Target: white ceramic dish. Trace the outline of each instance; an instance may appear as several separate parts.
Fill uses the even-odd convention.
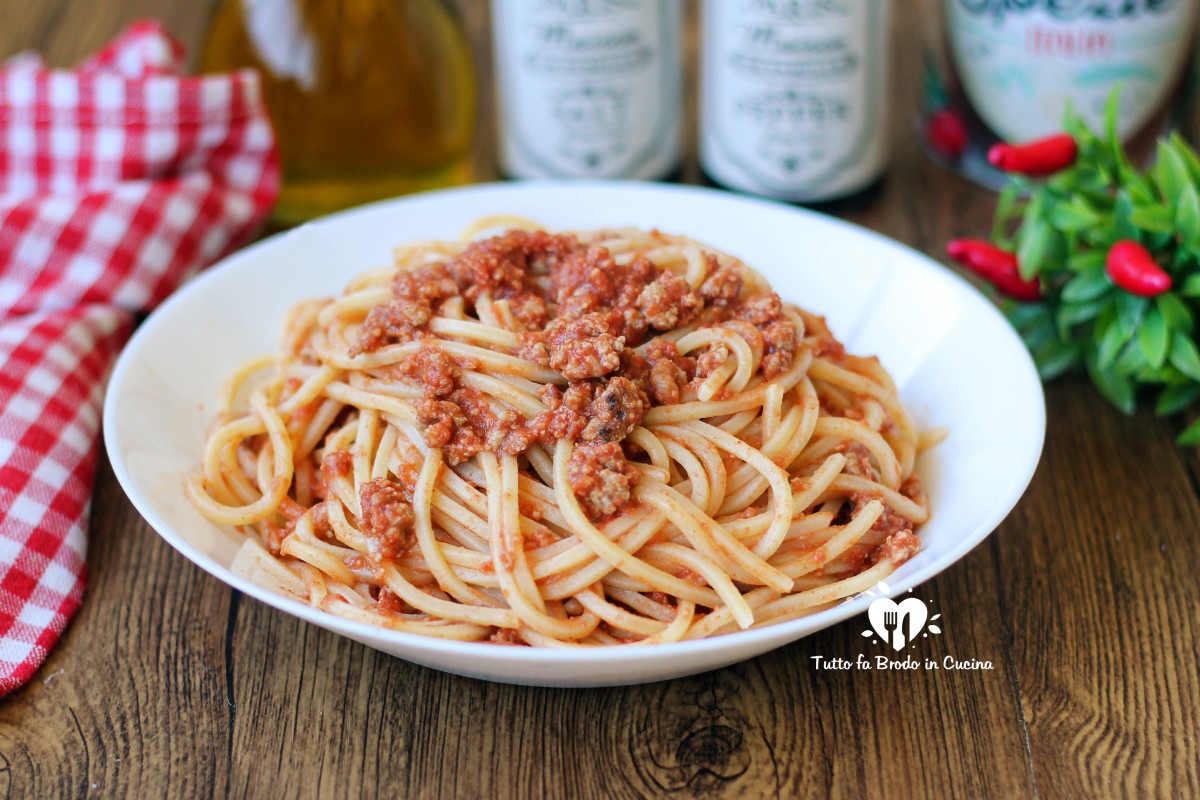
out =
[[[536,649],[441,641],[343,620],[253,585],[228,570],[241,541],[239,533],[210,523],[189,505],[181,490],[183,475],[196,467],[217,388],[236,364],[251,356],[275,351],[285,311],[300,299],[337,293],[358,272],[388,263],[393,245],[416,238],[453,238],[470,220],[499,211],[525,215],[554,228],[586,228],[630,224],[689,235],[739,256],[766,276],[781,296],[827,316],[833,330],[855,354],[877,354],[895,379],[905,403],[922,426],[947,425],[951,436],[921,458],[918,468],[931,498],[934,518],[919,531],[924,549],[889,578],[892,593],[900,593],[947,568],[985,538],[1015,505],[1035,471],[1044,439],[1044,401],[1037,374],[1023,345],[994,307],[970,285],[924,256],[880,235],[805,210],[704,189],[647,184],[519,183],[480,186],[392,200],[335,215],[242,250],[191,282],[145,321],[121,356],[112,378],[104,413],[105,441],[116,475],[138,510],[175,549],[220,580],[280,610],[413,662],[469,676],[513,683],[573,686],[627,685],[701,672],[753,657],[864,611],[871,598],[859,597],[803,619],[712,639],[642,648]]]

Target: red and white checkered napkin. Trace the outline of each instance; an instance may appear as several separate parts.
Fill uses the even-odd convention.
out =
[[[36,56],[24,55],[0,66],[0,697],[31,678],[81,602],[85,578],[86,531],[104,383],[115,356],[133,328],[134,314],[152,309],[192,273],[244,242],[263,222],[278,193],[279,171],[276,148],[255,72],[181,78],[182,49],[156,24],[139,22],[74,71],[48,70]]]

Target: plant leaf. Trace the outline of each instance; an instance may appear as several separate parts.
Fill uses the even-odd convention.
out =
[[[1161,295],[1155,300],[1158,309],[1163,316],[1169,329],[1176,331],[1185,331],[1190,332],[1193,326],[1193,318],[1192,314],[1185,304],[1173,293],[1169,292]]]
[[[1052,224],[1059,229],[1068,232],[1079,232],[1094,226],[1100,221],[1099,215],[1089,207],[1080,197],[1076,196],[1071,203],[1061,203],[1056,205],[1050,216]]]
[[[1097,368],[1105,370],[1111,368],[1121,348],[1128,342],[1132,335],[1126,333],[1116,321],[1115,312],[1112,317],[1106,318],[1107,310],[1099,316],[1096,327],[1097,345],[1095,359]]]
[[[1191,246],[1200,243],[1200,197],[1194,184],[1189,183],[1178,198],[1176,210],[1175,226],[1185,245]]]
[[[1040,303],[1021,303],[1014,301],[1008,301],[1005,305],[1005,313],[1013,326],[1020,329],[1039,321],[1048,317],[1049,312],[1045,305]]]
[[[1040,376],[1043,381],[1050,381],[1078,364],[1082,356],[1082,347],[1079,342],[1060,339],[1055,339],[1048,342],[1034,353],[1034,359]]]
[[[1098,299],[1082,303],[1064,303],[1060,308],[1056,318],[1057,328],[1062,339],[1069,338],[1070,329],[1076,325],[1090,321],[1095,318],[1110,304],[1110,300],[1104,296]]]
[[[1158,397],[1155,409],[1156,416],[1164,417],[1174,415],[1190,405],[1200,396],[1200,383],[1187,383],[1166,388]]]
[[[1073,253],[1067,260],[1067,264],[1070,270],[1078,272],[1095,271],[1103,271],[1105,267],[1106,257],[1106,252],[1102,250],[1087,250]]]
[[[1190,424],[1176,439],[1176,443],[1181,446],[1192,446],[1200,444],[1200,418]]]
[[[1176,130],[1171,134],[1169,141],[1176,154],[1187,167],[1192,182],[1200,181],[1200,157]]]
[[[1094,384],[1099,390],[1113,405],[1126,414],[1132,414],[1135,408],[1135,403],[1133,387],[1130,381],[1110,370],[1098,369],[1096,365],[1089,360],[1087,364],[1089,374]]]
[[[1018,263],[1021,277],[1027,280],[1038,275],[1047,254],[1051,248],[1054,231],[1046,222],[1038,218],[1031,222],[1026,221],[1023,225],[1019,235],[1017,250]]]
[[[1169,359],[1171,364],[1182,373],[1193,380],[1200,381],[1200,352],[1190,338],[1183,333],[1177,332],[1172,337]]]
[[[1134,212],[1134,205],[1127,191],[1121,189],[1116,196],[1113,211],[1113,240],[1129,239],[1138,241],[1138,231],[1131,218]]]
[[[1196,420],[1192,424],[1185,428],[1183,428],[1183,432],[1175,438],[1175,444],[1185,447],[1189,447],[1195,445],[1200,445],[1200,420]]]
[[[1137,341],[1130,341],[1123,349],[1112,366],[1112,372],[1125,377],[1133,376],[1147,367],[1145,355]]]
[[[1151,309],[1146,313],[1142,324],[1138,332],[1139,345],[1147,363],[1154,369],[1160,368],[1166,361],[1170,343],[1168,327],[1162,314],[1156,307]]]
[[[1155,203],[1148,205],[1136,206],[1130,216],[1130,222],[1141,230],[1153,233],[1172,233],[1175,229],[1175,212],[1169,207]]]
[[[1191,298],[1195,298],[1200,297],[1200,273],[1195,273],[1190,275],[1185,279],[1180,291],[1183,296]]]
[[[1114,286],[1102,269],[1093,269],[1078,274],[1063,286],[1061,296],[1064,301],[1073,303],[1093,300],[1108,292]]]
[[[1118,323],[1126,334],[1131,337],[1136,333],[1149,303],[1146,299],[1126,293],[1119,293],[1117,297],[1116,306]]]
[[[1190,183],[1187,166],[1180,158],[1174,148],[1164,141],[1160,141],[1158,146],[1154,174],[1161,196],[1166,203],[1172,203],[1179,197]]]

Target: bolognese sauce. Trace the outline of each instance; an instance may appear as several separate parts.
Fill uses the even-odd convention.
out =
[[[429,338],[428,325],[448,300],[459,299],[466,313],[475,313],[478,300],[503,301],[522,326],[518,356],[561,374],[566,387],[547,386],[542,397],[547,410],[529,419],[510,410],[499,414],[474,390],[458,385],[459,366],[439,348],[424,345],[395,372],[420,388],[423,398],[414,402],[426,446],[443,448],[450,465],[460,464],[482,451],[519,455],[533,443],[550,444],[563,437],[581,443],[621,443],[652,407],[694,400],[695,385],[725,364],[731,352],[724,344],[714,344],[695,357],[683,357],[669,334],[686,327],[738,326],[762,351],[762,373],[767,380],[791,368],[798,342],[796,329],[775,292],[744,293],[744,281],[735,267],[719,265],[709,253],[709,274],[696,289],[674,272],[640,255],[619,263],[604,246],[580,243],[575,236],[515,230],[473,243],[453,258],[399,273],[393,283],[391,300],[370,310],[349,353],[353,357],[388,345]],[[604,477],[571,482],[591,518],[610,516],[626,507],[631,495],[619,489],[637,471],[614,464],[622,448],[604,448]],[[598,456],[579,457],[594,465]]]

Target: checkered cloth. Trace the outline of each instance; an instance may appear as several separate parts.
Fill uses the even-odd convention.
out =
[[[48,70],[36,56],[22,55],[0,66],[0,697],[29,680],[81,603],[85,579],[86,531],[104,383],[116,355],[132,330],[135,315],[153,308],[191,274],[247,240],[263,222],[278,193],[279,161],[255,72],[180,78],[183,50],[155,23],[138,23],[74,71]]]

